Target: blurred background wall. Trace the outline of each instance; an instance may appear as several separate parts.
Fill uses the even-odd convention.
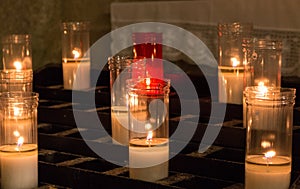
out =
[[[33,65],[34,69],[38,69],[49,63],[61,63],[61,52],[60,23],[63,21],[91,21],[91,26],[90,35],[92,44],[103,35],[120,26],[132,23],[144,21],[156,21],[172,23],[191,31],[207,44],[214,54],[216,53],[216,38],[215,27],[218,22],[247,21],[253,22],[258,36],[264,37],[268,36],[282,39],[285,45],[283,67],[283,75],[300,75],[300,42],[300,13],[299,9],[300,5],[300,1],[296,0],[230,0],[205,0],[183,1],[156,1],[110,0],[13,0],[0,0],[0,37],[10,34],[27,33],[31,34],[32,39],[33,59]]]

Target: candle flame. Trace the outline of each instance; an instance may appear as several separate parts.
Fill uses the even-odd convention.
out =
[[[266,159],[274,157],[276,154],[276,152],[272,150],[265,153],[265,158],[268,158]]]
[[[264,85],[264,81],[263,83],[262,81],[258,83],[258,89],[261,94],[262,92],[262,96],[263,95],[268,92],[268,90],[266,86]]]
[[[22,68],[22,63],[19,61],[14,61],[14,63],[13,64],[17,71],[20,71]]]
[[[14,116],[19,116],[20,114],[21,113],[19,108],[17,107],[15,107],[13,108]]]
[[[72,50],[72,54],[73,54],[75,59],[79,58],[81,55],[80,50],[78,49],[74,49]]]
[[[236,66],[240,65],[240,62],[236,57],[232,57],[231,60],[233,68],[234,67],[238,67]]]
[[[149,131],[146,139],[148,144],[152,142],[153,135],[153,131]]]
[[[24,137],[20,136],[17,141],[17,145],[16,150],[19,151],[20,151],[20,149],[24,142]]]
[[[146,85],[149,86],[150,86],[151,82],[150,78],[146,78]]]

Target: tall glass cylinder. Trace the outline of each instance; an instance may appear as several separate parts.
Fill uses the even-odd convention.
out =
[[[127,101],[128,99],[128,95],[126,91],[126,80],[131,79],[132,70],[131,72],[132,59],[125,57],[115,56],[117,57],[109,57],[108,61],[110,73],[110,78],[111,100],[111,114],[112,134],[113,142],[119,144],[128,145],[129,132],[128,127],[128,105]]]
[[[291,174],[292,146],[293,111],[293,107],[295,98],[295,89],[287,88],[276,88],[261,86],[257,86],[255,87],[247,87],[244,93],[246,104],[246,117],[247,137],[246,146],[245,169],[245,185],[246,189],[258,188],[271,189],[285,189],[289,188]]]
[[[236,22],[234,23],[222,23],[218,24],[218,52],[219,58],[218,62],[219,66],[219,101],[225,103],[242,104],[243,93],[244,87],[244,77],[249,77],[246,75],[244,75],[243,54],[242,47],[242,39],[246,37],[251,37],[253,28],[253,25],[249,23],[240,23]]]
[[[88,89],[90,86],[90,65],[89,44],[89,26],[88,22],[63,22],[62,25],[62,65],[63,73],[64,89],[70,89],[77,90]]]
[[[247,77],[245,82],[246,86],[255,86],[262,85],[260,86],[281,87],[281,71],[282,49],[282,42],[278,40],[268,39],[247,38],[243,40],[243,45],[242,43],[243,48],[245,68],[245,72],[251,77]]]
[[[164,178],[168,176],[169,143],[168,115],[169,105],[169,92],[170,82],[158,79],[150,78],[145,78],[137,81],[133,80],[128,82],[129,106],[129,124],[130,128],[129,137],[129,156],[130,178],[138,179],[148,181],[155,181]]]
[[[0,136],[1,134],[0,143],[1,177],[1,188],[5,189],[34,188],[38,186],[38,155],[37,132],[37,117],[38,95],[37,93],[25,92],[14,92],[12,93],[1,93],[0,98],[0,113],[1,117]]]
[[[132,37],[133,43],[133,51],[134,59],[137,60],[146,59],[146,71],[147,77],[150,77],[159,79],[163,79],[164,75],[164,72],[162,58],[162,33],[148,32],[135,32],[137,33],[133,33]],[[133,78],[135,78],[136,72],[134,68],[133,71]]]
[[[4,92],[7,91],[16,91],[31,92],[32,90],[33,75],[32,68],[32,63],[31,44],[30,35],[24,34],[14,34],[6,36],[2,39],[3,65],[3,70],[0,71],[0,91]]]

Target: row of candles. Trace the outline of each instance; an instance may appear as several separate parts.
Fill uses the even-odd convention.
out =
[[[252,26],[235,23],[218,25],[219,53],[219,102],[243,104],[244,108],[244,122],[247,132],[247,139],[245,169],[245,188],[285,188],[289,186],[291,170],[291,152],[292,118],[295,90],[280,88],[281,42],[256,39],[251,37]],[[164,78],[162,60],[162,33],[134,33],[132,37],[133,41],[133,58],[123,57],[111,57],[108,61],[110,70],[112,135],[114,144],[129,145],[129,156],[130,178],[152,181],[168,177],[169,142],[168,123],[168,104],[170,81]],[[3,92],[9,92],[7,96],[3,93],[1,97],[3,106],[1,131],[1,180],[1,188],[28,188],[37,186],[37,134],[36,111],[38,94],[32,92],[32,76],[31,51],[28,47],[28,35],[13,35],[14,39],[3,43],[3,59],[4,67],[1,86]],[[64,89],[80,90],[90,88],[90,74],[89,37],[88,22],[69,22],[62,24],[62,64],[64,84]],[[11,52],[18,52],[8,48],[17,48],[22,45],[23,52],[17,55]],[[12,91],[21,91],[18,96],[12,95]],[[32,173],[30,178],[22,175],[29,175],[28,172]],[[32,105],[30,110],[28,110],[28,102]],[[19,108],[16,103],[25,105]],[[8,156],[8,150],[14,151]],[[8,107],[7,114],[3,112]],[[7,74],[9,78],[3,79]]]
[[[293,117],[293,109],[295,97],[295,89],[291,88],[281,88],[281,76],[282,42],[278,40],[270,39],[258,39],[253,37],[253,25],[250,23],[239,23],[222,23],[218,25],[219,57],[219,101],[222,102],[236,104],[243,104],[243,122],[247,132],[245,166],[245,188],[289,188],[291,173],[291,157]]]
[[[3,46],[2,50],[3,54],[3,70],[0,71],[1,75],[0,82],[0,112],[1,116],[0,125],[0,154],[1,176],[1,188],[5,189],[34,188],[38,186],[38,156],[37,133],[37,117],[38,95],[37,93],[32,92],[33,78],[31,51],[30,39],[29,35],[23,34],[25,35],[10,35],[3,38],[2,42]]]

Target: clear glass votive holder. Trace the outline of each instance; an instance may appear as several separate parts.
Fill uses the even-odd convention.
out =
[[[62,63],[63,75],[64,89],[75,90],[82,90],[90,88],[90,68],[89,39],[89,22],[62,22]]]
[[[0,136],[1,134],[0,143],[0,153],[1,175],[1,188],[5,189],[36,188],[38,185],[38,154],[37,131],[37,117],[38,95],[37,93],[27,92],[4,92],[0,94],[0,113],[1,117]]]
[[[147,181],[155,181],[164,178],[168,176],[169,143],[169,121],[168,117],[169,111],[169,95],[170,81],[151,78],[145,78],[137,80],[129,80],[127,85],[129,98],[129,129],[130,127],[129,136],[129,173],[131,178]]]
[[[291,173],[292,147],[293,114],[293,108],[295,100],[295,89],[289,88],[277,88],[261,86],[255,86],[253,87],[247,87],[244,92],[246,105],[246,129],[247,133],[246,142],[245,171],[245,189],[259,188],[270,189],[276,188],[279,189],[289,189]]]
[[[2,57],[3,63],[3,69],[6,70],[15,70],[19,71],[28,70],[32,70],[32,63],[31,44],[30,35],[26,34],[11,34],[13,35],[8,35],[2,38],[2,47],[3,59]]]
[[[243,93],[244,87],[244,77],[248,77],[244,73],[243,57],[242,44],[242,39],[246,37],[251,37],[253,29],[253,24],[249,23],[243,23],[236,22],[232,23],[218,23],[218,52],[219,78],[219,102],[226,103],[238,104],[242,104]]]
[[[127,57],[115,56],[117,57],[109,57],[108,62],[110,73],[110,80],[111,102],[111,113],[112,135],[113,143],[117,144],[128,145],[129,132],[128,125],[128,105],[127,101],[128,99],[128,95],[126,89],[126,80],[131,79],[132,75],[131,67],[133,60]]]

